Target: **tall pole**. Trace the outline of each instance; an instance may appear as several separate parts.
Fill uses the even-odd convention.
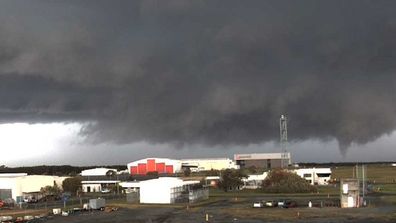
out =
[[[362,183],[363,197],[363,204],[365,204],[365,186],[366,176],[366,172],[365,168],[366,170],[366,165],[362,165],[362,176],[363,180],[362,178],[363,184]]]
[[[287,140],[288,142],[287,135],[287,119],[285,115],[282,115],[281,114],[279,123],[280,127],[280,137],[281,153],[281,166],[282,168],[287,167]]]

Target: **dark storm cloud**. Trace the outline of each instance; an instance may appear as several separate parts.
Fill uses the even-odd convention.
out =
[[[65,121],[91,122],[83,132],[95,140],[122,143],[141,141],[182,144],[197,143],[216,145],[256,143],[278,139],[278,120],[280,113],[289,116],[290,137],[295,140],[314,139],[329,140],[336,138],[343,149],[353,142],[364,144],[396,129],[396,97],[394,91],[396,84],[396,26],[395,3],[389,1],[274,1],[150,1],[33,1],[2,1],[0,7],[0,120]]]

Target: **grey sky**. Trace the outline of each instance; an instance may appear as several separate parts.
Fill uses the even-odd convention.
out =
[[[278,119],[281,113],[289,117],[289,138],[301,152],[301,161],[307,155],[326,149],[327,160],[346,160],[352,152],[365,154],[361,159],[374,160],[376,147],[372,142],[393,132],[396,127],[396,95],[394,91],[396,84],[396,41],[396,2],[390,1],[192,1],[179,0],[105,1],[46,1],[40,0],[24,1],[0,1],[0,119],[1,123],[26,122],[30,123],[77,122],[86,124],[80,133],[86,150],[107,154],[121,151],[139,157],[147,154],[136,146],[160,145],[157,154],[193,154],[197,156],[220,155],[251,148],[252,153],[262,147],[273,151],[277,146],[267,144],[278,140]],[[57,150],[42,162],[59,159],[59,153],[82,147],[70,144],[70,147]],[[395,157],[391,146],[383,146],[384,158]],[[90,155],[80,157],[81,162],[93,162]],[[121,157],[108,157],[113,163]]]

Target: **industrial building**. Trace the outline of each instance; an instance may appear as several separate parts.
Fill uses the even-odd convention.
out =
[[[214,170],[233,169],[237,169],[239,168],[234,161],[228,158],[210,158],[206,159],[183,159],[181,160],[182,164],[182,168],[189,168],[192,172],[196,172]]]
[[[27,173],[6,173],[4,174],[0,174],[0,199],[4,199],[11,198],[15,200],[16,202],[20,202],[24,199],[40,199],[42,195],[41,194],[40,189],[47,186],[54,186],[55,184],[60,187],[62,186],[62,182],[69,177],[48,176],[44,175],[27,175]]]
[[[312,185],[326,185],[329,183],[331,176],[332,171],[331,170],[330,168],[308,168],[304,169],[298,169],[294,170],[295,173],[306,180]]]
[[[173,174],[179,172],[181,172],[182,168],[181,162],[180,160],[176,160],[164,158],[145,158],[147,159],[143,159],[136,161],[127,164],[128,170],[131,175],[145,175],[150,172],[156,172],[159,174]]]
[[[289,153],[254,153],[250,154],[235,154],[234,157],[235,163],[241,167],[239,168],[246,168],[253,167],[266,169],[279,168],[284,168],[291,164],[291,154]]]
[[[81,175],[83,179],[81,183],[82,183],[82,190],[84,193],[97,192],[104,192],[104,191],[108,192],[110,187],[114,187],[116,185],[121,181],[118,177],[116,169],[100,168],[95,168],[93,169],[82,170]]]

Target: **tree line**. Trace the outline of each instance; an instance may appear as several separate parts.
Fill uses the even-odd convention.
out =
[[[39,166],[17,167],[8,167],[4,165],[0,165],[0,173],[26,173],[29,175],[41,175],[64,176],[74,176],[78,175],[82,171],[88,169],[103,167],[106,168],[117,169],[118,171],[127,169],[126,165],[118,165],[96,166],[82,166],[60,165],[43,165]]]

